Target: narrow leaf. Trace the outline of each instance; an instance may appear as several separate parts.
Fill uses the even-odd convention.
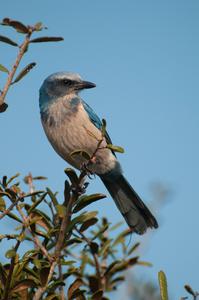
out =
[[[14,81],[11,83],[13,84],[21,80],[24,76],[28,74],[32,68],[36,66],[36,63],[34,62],[29,64],[28,64],[18,75]]]
[[[46,37],[41,37],[30,40],[30,43],[34,43],[49,42],[56,42],[65,40],[61,37],[48,37],[44,36]]]
[[[160,289],[161,300],[168,300],[167,282],[166,276],[164,272],[162,271],[161,270],[158,274],[159,283]]]
[[[6,67],[1,64],[0,65],[0,71],[7,73],[9,73],[9,71]]]
[[[12,258],[16,255],[16,251],[14,249],[10,249],[5,253],[5,257],[8,258]]]
[[[89,245],[92,252],[92,254],[97,254],[98,253],[99,245],[95,242],[91,242]]]
[[[0,105],[0,113],[5,112],[7,110],[8,106],[8,103],[7,105],[4,101],[4,103]]]
[[[21,223],[23,223],[21,219],[20,219],[14,214],[10,212],[8,212],[7,215],[8,216],[13,219]]]
[[[12,290],[12,292],[17,292],[21,291],[25,289],[31,288],[35,286],[35,282],[33,280],[29,279],[25,279],[16,284]]]
[[[53,204],[55,208],[57,204],[58,206],[58,203],[55,193],[52,192],[50,188],[46,188],[46,190],[49,196],[53,203]]]
[[[196,297],[196,294],[193,290],[189,285],[185,285],[184,287],[188,293],[195,297]]]
[[[104,119],[102,119],[102,129],[101,127],[102,136],[104,137],[106,133],[106,120]]]
[[[7,180],[7,184],[11,183],[14,179],[20,176],[20,173],[15,174],[14,176],[10,177],[8,181]]]
[[[3,198],[1,196],[0,199],[0,211],[4,211],[6,208],[5,202]]]
[[[47,180],[47,177],[41,176],[36,176],[31,179],[35,180]]]
[[[18,46],[18,44],[9,38],[5,36],[0,35],[0,41],[13,46]]]
[[[45,197],[47,194],[48,193],[44,193],[38,200],[34,202],[32,206],[28,209],[28,213],[29,213],[35,209],[45,198]]]
[[[92,218],[88,220],[83,223],[80,228],[80,232],[82,232],[86,230],[90,227],[97,223],[98,221],[98,219],[96,218]]]
[[[92,296],[91,299],[94,300],[101,300],[103,295],[103,290],[99,289],[101,290],[96,291]]]
[[[130,248],[129,252],[128,250],[128,255],[132,254],[139,246],[141,244],[139,242],[135,244]]]
[[[72,185],[76,186],[78,183],[78,178],[76,172],[71,168],[66,168],[64,171],[65,173],[69,178],[72,184]]]
[[[83,285],[83,283],[82,279],[78,278],[70,285],[70,286],[68,290],[68,298],[69,300],[72,299],[72,296],[74,292],[78,289],[79,289],[79,287]]]
[[[143,261],[139,261],[135,263],[138,265],[140,265],[148,267],[152,267],[153,265],[149,262]]]
[[[122,147],[113,145],[112,144],[108,144],[105,146],[109,149],[110,149],[115,152],[124,153],[124,149]]]
[[[79,211],[90,204],[97,201],[102,199],[107,197],[105,196],[107,195],[101,194],[93,194],[89,196],[84,196],[80,197],[74,209],[73,208],[73,213],[75,213]]]
[[[2,25],[10,26],[14,28],[17,32],[25,34],[29,32],[29,28],[27,27],[22,23],[16,20],[13,20],[9,18],[4,18],[1,24]]]
[[[62,218],[66,217],[66,207],[63,205],[58,204],[57,206],[56,204],[56,209],[58,214],[60,218]]]

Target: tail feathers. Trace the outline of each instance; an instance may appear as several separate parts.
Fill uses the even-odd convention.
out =
[[[106,176],[102,176],[101,179],[108,190],[110,194],[114,200],[118,208],[122,214],[130,228],[138,234],[142,234],[146,231],[148,227],[153,228],[157,228],[158,224],[156,220],[150,211],[146,206],[141,199],[128,182],[122,174],[120,176],[111,180]]]

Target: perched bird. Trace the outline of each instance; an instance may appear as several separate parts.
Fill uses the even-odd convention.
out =
[[[82,150],[87,152],[91,157],[96,150],[99,140],[102,139],[102,123],[100,119],[88,104],[79,97],[79,92],[85,89],[93,88],[96,86],[94,83],[82,80],[78,73],[59,72],[51,75],[45,79],[40,89],[40,96],[39,101],[42,125],[50,143],[56,152],[66,161],[77,169],[81,169],[86,162],[85,158],[79,155],[72,156],[71,153],[77,150]],[[122,174],[122,170],[114,152],[110,149],[106,148],[106,145],[112,143],[107,132],[106,132],[99,150],[95,153],[95,157],[89,167],[90,172],[97,174],[100,178],[111,195],[130,228],[135,232],[142,235],[148,227],[157,228],[158,224],[156,220],[149,210]]]

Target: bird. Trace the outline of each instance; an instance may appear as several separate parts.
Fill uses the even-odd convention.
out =
[[[89,166],[89,172],[96,175],[100,178],[113,199],[117,207],[123,216],[131,231],[141,235],[145,233],[148,228],[157,228],[158,224],[155,218],[136,192],[124,176],[121,166],[113,150],[106,146],[112,144],[110,137],[106,131],[102,138],[102,130],[103,122],[89,105],[80,97],[79,93],[83,90],[97,87],[95,83],[83,80],[79,74],[70,72],[58,72],[52,74],[45,79],[39,91],[39,103],[41,120],[46,136],[54,149],[64,160],[77,169],[81,170],[86,161],[86,157],[79,155],[70,155],[80,149],[91,156],[95,153],[92,162]],[[101,139],[100,151],[96,151],[100,138]]]

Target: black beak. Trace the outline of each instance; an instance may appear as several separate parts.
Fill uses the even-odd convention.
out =
[[[79,82],[76,84],[76,88],[79,89],[88,89],[96,87],[96,84],[93,83],[88,81],[82,81],[80,82]]]

